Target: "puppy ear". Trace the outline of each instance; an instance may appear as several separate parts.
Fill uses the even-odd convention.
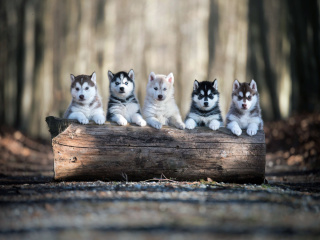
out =
[[[108,72],[108,76],[110,83],[112,81],[114,77],[113,73],[109,70]]]
[[[167,81],[172,84],[174,83],[174,78],[173,73],[170,73],[166,78]]]
[[[134,73],[133,69],[132,69],[128,72],[128,76],[134,81],[135,76]]]
[[[94,71],[91,76],[91,81],[93,81],[96,85],[96,74]]]
[[[257,86],[256,82],[252,79],[250,83],[250,88],[253,90],[257,91]]]
[[[72,74],[70,74],[70,78],[72,83],[74,82],[75,78],[76,77]]]
[[[154,72],[151,72],[148,78],[149,83],[150,82],[155,80],[156,78],[156,76]]]
[[[193,89],[194,91],[198,89],[199,87],[199,83],[196,79],[194,82]]]
[[[215,89],[218,90],[218,83],[217,79],[215,79],[212,84]]]
[[[234,91],[240,88],[240,82],[237,80],[235,80],[233,84],[233,91]]]

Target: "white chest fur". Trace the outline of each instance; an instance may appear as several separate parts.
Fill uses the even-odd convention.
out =
[[[219,120],[219,114],[213,115],[211,115],[207,117],[203,117],[199,115],[194,113],[190,113],[188,117],[189,117],[193,119],[198,123],[204,122],[203,123],[207,126],[208,126],[212,120]]]
[[[132,116],[136,113],[137,113],[139,109],[139,105],[135,103],[129,103],[125,105],[124,110],[124,114],[123,114],[127,120],[131,120]]]
[[[92,111],[90,107],[88,106],[72,106],[71,109],[72,112],[81,112],[88,118],[90,118],[92,114]]]
[[[241,117],[236,117],[235,115],[231,114],[230,113],[229,117],[228,117],[230,121],[236,121],[241,129],[246,129],[250,123],[254,123],[258,125],[262,122],[261,118],[259,117],[252,117],[249,112],[245,112]]]
[[[241,129],[246,129],[248,126],[250,122],[251,118],[249,113],[248,112],[246,113],[239,118],[238,123]]]
[[[109,108],[110,113],[117,114],[119,114],[123,116],[127,121],[131,122],[132,120],[133,115],[138,112],[139,108],[139,105],[136,103],[127,103],[125,104],[118,104],[114,106],[110,109]]]

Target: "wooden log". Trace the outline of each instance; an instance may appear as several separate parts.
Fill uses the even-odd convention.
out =
[[[215,181],[245,183],[263,183],[265,175],[265,157],[266,153],[265,136],[263,131],[258,131],[257,135],[250,137],[245,132],[239,137],[232,134],[228,129],[224,128],[214,131],[204,127],[199,127],[193,130],[179,130],[175,128],[165,126],[160,131],[149,127],[140,127],[132,125],[126,126],[121,126],[108,122],[104,125],[98,125],[91,123],[87,125],[81,125],[75,121],[51,117],[46,117],[52,139],[54,158],[54,180],[124,180],[135,181],[159,178],[162,174],[168,178],[191,181],[210,178]]]

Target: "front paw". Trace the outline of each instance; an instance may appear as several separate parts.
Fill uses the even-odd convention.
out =
[[[257,133],[257,129],[254,125],[253,127],[248,127],[247,132],[248,135],[251,136],[258,134]]]
[[[219,129],[220,125],[220,122],[216,120],[214,120],[210,122],[209,127],[210,129],[215,130]]]
[[[102,115],[97,115],[93,117],[94,122],[95,122],[100,125],[104,124],[105,122],[105,117]]]
[[[150,124],[151,126],[157,129],[161,129],[162,128],[162,124],[160,122],[157,122]]]
[[[233,126],[231,129],[232,133],[238,136],[240,136],[242,132],[241,128],[238,126]]]
[[[182,122],[180,122],[176,124],[176,127],[181,130],[184,130],[185,128],[185,124]]]
[[[124,118],[122,118],[118,120],[117,123],[119,125],[123,126],[127,125],[127,120]]]
[[[146,126],[146,121],[143,119],[141,119],[136,122],[137,125],[142,127]]]
[[[185,128],[190,129],[194,129],[196,126],[196,122],[194,120],[190,119],[188,119],[185,124]]]
[[[84,124],[88,124],[89,122],[89,120],[87,119],[88,118],[83,117],[76,119],[80,122],[78,123]]]

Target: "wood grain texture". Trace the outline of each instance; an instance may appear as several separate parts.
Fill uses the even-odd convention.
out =
[[[265,167],[265,156],[266,152],[264,131],[259,131],[256,136],[251,137],[243,133],[240,137],[234,136],[227,128],[222,128],[217,131],[213,131],[208,128],[200,127],[193,130],[180,130],[170,127],[165,127],[161,130],[157,130],[150,127],[140,127],[132,125],[126,126],[120,126],[108,122],[104,125],[100,126],[94,124],[82,125],[72,121],[51,117],[46,118],[52,138],[53,145],[55,180],[124,180],[123,175],[127,176],[129,181],[145,180],[156,177],[158,178],[163,174],[168,178],[179,180],[196,180],[210,178],[216,181],[244,183],[242,182],[259,183],[264,181]]]

